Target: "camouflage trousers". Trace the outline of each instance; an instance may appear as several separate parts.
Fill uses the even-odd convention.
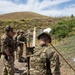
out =
[[[20,61],[23,54],[23,46],[19,46],[17,52],[17,59]]]
[[[40,70],[28,70],[30,71],[25,70],[22,74],[23,75],[51,75],[53,74],[49,71],[48,73],[46,70],[38,71]]]
[[[14,59],[17,59],[17,55],[18,49],[17,47],[14,52]]]
[[[14,75],[15,71],[14,64],[13,60],[9,61],[6,60],[4,56],[3,59],[4,66],[3,70],[2,75]]]

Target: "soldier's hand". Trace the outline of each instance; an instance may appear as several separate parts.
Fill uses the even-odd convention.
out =
[[[14,58],[10,55],[9,57],[8,55],[8,61],[14,60],[12,59]]]

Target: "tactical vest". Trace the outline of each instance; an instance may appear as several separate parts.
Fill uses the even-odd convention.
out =
[[[30,75],[46,75],[46,67],[47,69],[46,64],[46,53],[47,47],[44,47],[46,48],[42,48],[40,51],[38,48],[38,52],[35,52],[33,56],[30,57]]]

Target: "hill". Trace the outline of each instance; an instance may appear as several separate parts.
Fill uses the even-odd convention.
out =
[[[0,15],[0,20],[1,18],[0,23],[0,33],[4,32],[3,31],[3,28],[7,25],[11,25],[15,30],[22,29],[25,31],[28,31],[26,30],[30,29],[32,34],[33,31],[35,26],[37,28],[36,30],[37,32],[37,36],[39,33],[40,29],[42,29],[42,30],[46,28],[50,28],[48,27],[52,28],[51,33],[51,34],[53,37],[53,38],[61,40],[63,38],[70,36],[75,35],[75,17],[74,16],[66,17],[49,17],[41,15],[36,13],[30,12],[14,12],[16,13],[11,13],[3,15]]]
[[[17,20],[29,18],[37,18],[42,19],[43,18],[47,18],[47,16],[46,16],[32,12],[13,12],[15,13],[11,13],[0,15],[0,20]]]
[[[37,32],[40,33],[38,32],[40,29],[44,29],[53,25],[54,25],[54,24],[57,20],[57,19],[46,16],[35,13],[31,12],[14,12],[16,13],[12,13],[1,15],[0,16],[0,33],[2,33],[5,26],[7,25],[11,25],[15,30],[22,29],[26,31],[29,29],[31,30],[31,33],[33,31],[34,27],[37,27]]]
[[[60,53],[66,60],[73,68],[75,71],[75,43],[74,45],[75,41],[75,34],[74,36],[68,37],[64,39],[60,42],[58,44],[56,47],[56,48]],[[75,73],[65,61],[60,57],[61,67],[61,69],[62,75],[74,75]]]

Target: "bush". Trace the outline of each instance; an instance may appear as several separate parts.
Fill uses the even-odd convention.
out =
[[[74,19],[67,20],[63,19],[65,20],[60,20],[56,25],[52,26],[52,29],[51,34],[55,36],[55,38],[65,38],[67,36],[74,35],[74,31],[75,23]]]

